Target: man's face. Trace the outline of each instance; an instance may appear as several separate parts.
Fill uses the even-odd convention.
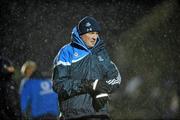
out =
[[[81,37],[89,49],[90,48],[94,47],[94,46],[96,43],[98,36],[98,32],[91,32],[81,35]]]
[[[27,67],[29,68],[26,68],[25,72],[25,76],[28,77],[30,77],[32,74],[34,70],[32,67]]]

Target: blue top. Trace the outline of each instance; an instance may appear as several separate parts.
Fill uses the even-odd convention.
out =
[[[21,111],[25,113],[30,105],[32,117],[37,117],[46,114],[46,113],[51,114],[55,116],[58,116],[59,112],[58,105],[58,95],[53,91],[52,86],[52,81],[47,79],[47,80],[42,79],[37,79],[33,78],[33,79],[24,80],[23,82],[24,82],[20,89],[21,101]]]

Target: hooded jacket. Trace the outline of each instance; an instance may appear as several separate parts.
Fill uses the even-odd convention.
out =
[[[74,27],[72,31],[72,42],[68,44],[61,48],[54,60],[54,68],[53,77],[54,89],[58,94],[60,99],[60,103],[62,111],[65,116],[66,119],[83,117],[87,116],[102,115],[108,116],[109,115],[107,107],[107,105],[106,105],[101,109],[97,113],[93,107],[92,102],[93,98],[89,91],[85,89],[82,83],[86,80],[91,80],[93,81],[97,79],[100,80],[105,80],[109,85],[112,89],[111,93],[119,87],[121,80],[121,78],[118,70],[114,63],[111,61],[109,57],[105,48],[103,40],[102,41],[99,37],[94,47],[90,49],[89,49],[83,41],[78,32],[77,27]]]

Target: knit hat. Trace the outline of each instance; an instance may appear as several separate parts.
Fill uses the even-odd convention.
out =
[[[97,21],[95,21],[97,20],[92,17],[88,16],[85,17],[81,20],[79,21],[78,26],[78,30],[80,35],[90,32],[100,32],[100,27]]]

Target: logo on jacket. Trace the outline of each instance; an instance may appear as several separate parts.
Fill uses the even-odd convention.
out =
[[[49,82],[45,81],[43,82],[41,82],[40,85],[41,89],[40,93],[41,95],[48,94],[53,92],[51,86],[51,84]]]
[[[74,54],[75,57],[78,57],[78,53],[76,51]]]
[[[104,59],[100,56],[98,56],[98,60],[100,61],[104,61]]]

